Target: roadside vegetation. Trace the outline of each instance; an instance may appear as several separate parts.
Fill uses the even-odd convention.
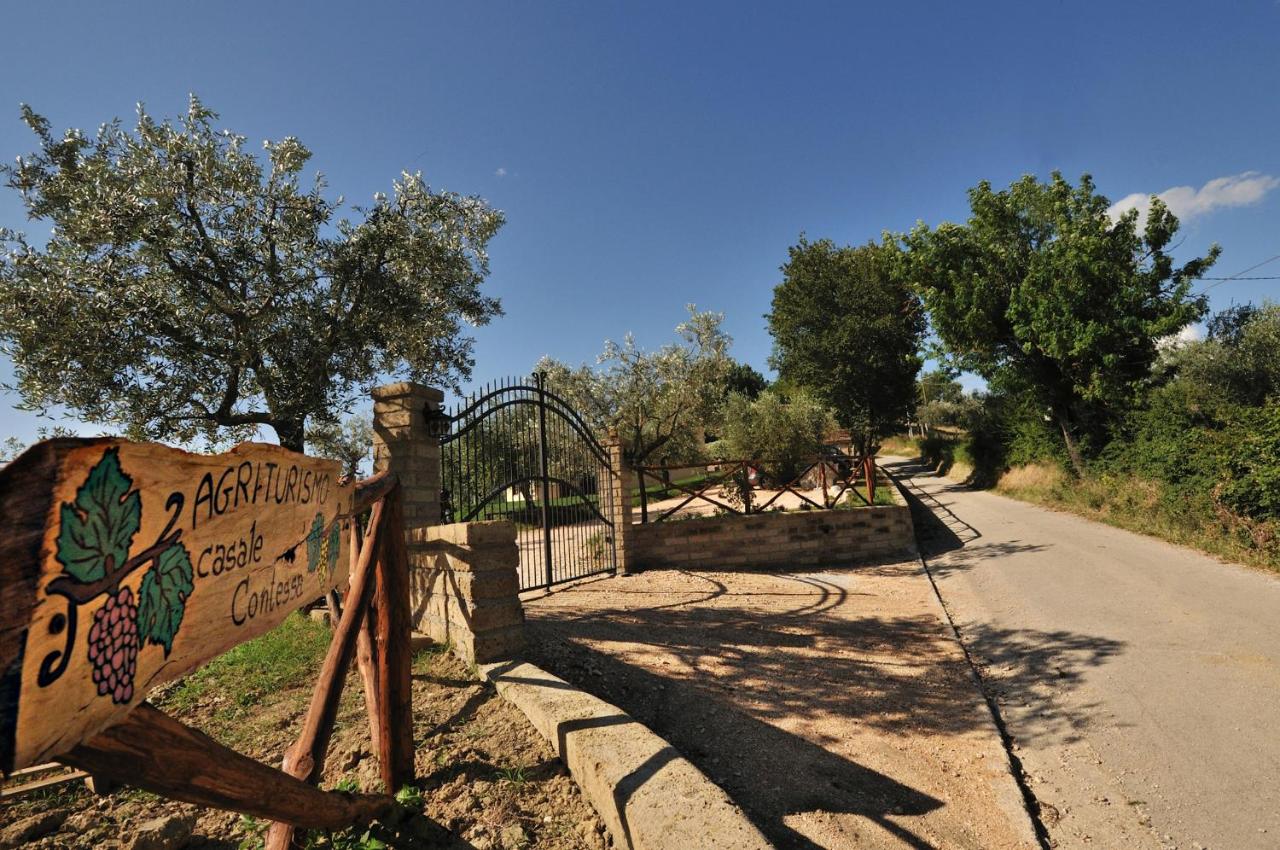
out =
[[[1235,306],[1209,317],[1206,297],[1194,287],[1218,258],[1217,246],[1178,266],[1170,257],[1179,223],[1155,197],[1144,220],[1134,210],[1112,219],[1107,198],[1096,193],[1087,175],[1074,186],[1056,174],[1045,184],[1029,176],[998,192],[984,182],[970,192],[971,217],[967,223],[921,226],[902,238],[906,269],[929,310],[939,368],[922,376],[905,435],[886,441],[886,452],[917,455],[953,478],[1210,552],[1232,560],[1280,569],[1280,307],[1273,304]],[[982,393],[965,393],[955,378],[961,370],[977,373],[988,382]],[[1208,326],[1204,340],[1185,333],[1199,321]]]
[[[897,437],[886,445],[886,451],[918,455],[943,473],[1023,499],[1069,510],[1108,523],[1194,547],[1231,560],[1280,570],[1280,329],[1280,305],[1235,307],[1211,317],[1204,341],[1164,342],[1140,401],[1114,425],[1083,476],[1074,475],[1058,439],[1044,419],[1012,393],[997,391],[971,397],[967,417],[952,431],[933,430],[925,437]]]

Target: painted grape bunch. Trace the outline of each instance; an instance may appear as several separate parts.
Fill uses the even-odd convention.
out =
[[[106,602],[95,614],[88,641],[88,655],[93,666],[92,675],[99,695],[111,694],[114,703],[127,703],[133,695],[133,682],[140,643],[137,622],[137,609],[130,589],[126,586],[113,595],[109,595]]]
[[[105,594],[106,600],[95,612],[86,647],[98,695],[111,697],[113,703],[122,704],[132,700],[138,656],[145,642],[162,646],[167,658],[185,612],[185,604],[194,587],[192,565],[186,548],[180,541],[180,530],[131,557],[132,542],[141,524],[141,496],[121,467],[118,448],[108,449],[77,491],[75,501],[62,504],[56,556],[64,571],[46,590],[66,597],[73,606],[84,605]],[[137,569],[147,568],[134,596],[134,591],[121,583]]]
[[[316,572],[318,568],[322,575],[331,575],[336,567],[341,545],[341,534],[340,523],[334,522],[326,528],[326,524],[323,513],[317,513],[307,538],[308,560],[308,572]]]

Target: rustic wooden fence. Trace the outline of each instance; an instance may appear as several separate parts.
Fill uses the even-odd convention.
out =
[[[791,494],[809,509],[830,509],[848,495],[869,506],[875,503],[878,479],[886,476],[871,456],[860,457],[834,452],[788,465],[794,467],[779,475],[780,463],[757,459],[715,461],[702,466],[706,473],[698,480],[687,483],[674,477],[670,469],[663,466],[634,466],[639,488],[639,502],[642,523],[661,522],[680,516],[692,505],[709,505],[719,513],[734,514],[762,513],[774,507],[785,494]],[[651,516],[649,503],[655,484],[659,492],[679,494],[683,499]],[[689,466],[681,466],[680,470],[687,473]]]
[[[413,779],[409,586],[400,482],[388,472],[357,483],[340,481],[338,463],[299,455],[274,446],[245,444],[224,455],[197,455],[153,444],[81,439],[45,441],[0,470],[0,677],[0,773],[7,777],[50,760],[181,801],[235,811],[273,821],[266,846],[280,850],[293,843],[295,828],[341,829],[379,817],[394,806],[392,793],[356,794],[318,789],[343,686],[354,659],[363,682],[370,729],[386,792],[393,792]],[[223,652],[274,628],[290,613],[325,596],[334,614],[334,632],[299,735],[279,770],[239,754],[143,701],[149,690],[187,674]]]

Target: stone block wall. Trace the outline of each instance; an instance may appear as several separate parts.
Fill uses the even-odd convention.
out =
[[[604,445],[614,474],[602,477],[608,480],[611,491],[608,503],[612,510],[616,559],[619,573],[627,574],[631,561],[631,543],[633,526],[632,489],[635,485],[635,475],[625,461],[622,444],[616,433],[611,433]]]
[[[513,658],[524,646],[524,611],[518,597],[518,554],[515,525],[505,520],[428,526],[410,530],[408,544],[411,573],[411,611],[416,630],[437,642],[451,644],[455,653],[468,662],[480,664]]]
[[[915,554],[915,539],[909,508],[902,505],[833,510],[772,512],[750,515],[728,515],[631,526],[628,544],[628,570],[662,568],[724,570],[778,569],[844,565]]]

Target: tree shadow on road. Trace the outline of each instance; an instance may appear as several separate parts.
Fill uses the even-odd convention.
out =
[[[961,548],[981,538],[981,532],[952,511],[950,502],[940,498],[934,493],[924,489],[916,483],[915,478],[939,478],[938,474],[928,469],[922,462],[909,461],[886,464],[886,468],[895,476],[910,509],[917,540],[923,556],[932,557]],[[955,484],[945,488],[943,492],[954,490],[970,490],[967,485]]]
[[[1028,722],[1018,723],[1016,739],[1022,743],[1069,744],[1078,742],[1094,718],[1101,716],[1102,704],[1081,700],[1079,689],[1088,670],[1102,666],[1124,651],[1127,645],[1124,641],[1060,630],[1005,629],[979,623],[958,627],[961,637],[978,665],[986,692],[1001,704],[1003,713],[1026,716]],[[1123,726],[1112,718],[1107,723],[1114,728]]]

